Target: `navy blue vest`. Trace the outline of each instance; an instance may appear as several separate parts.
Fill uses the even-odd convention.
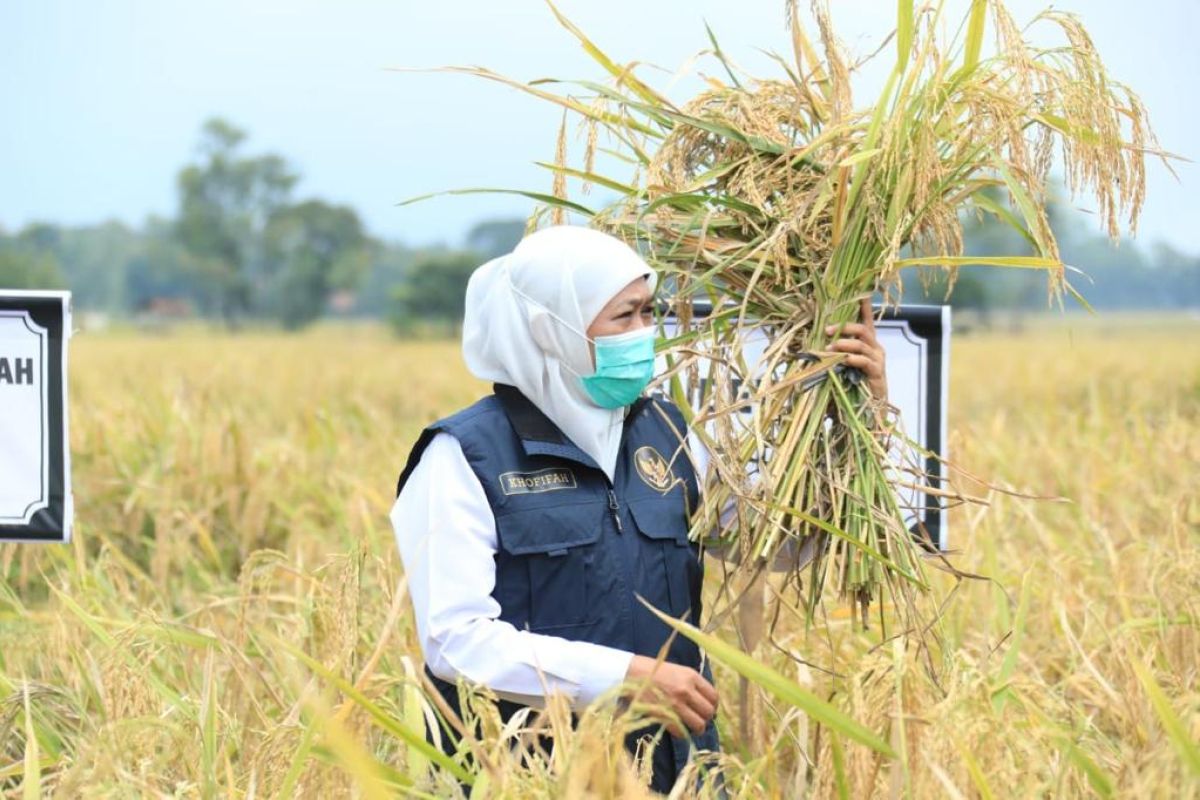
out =
[[[610,646],[654,658],[673,632],[638,600],[638,595],[662,611],[699,626],[703,567],[698,547],[687,538],[689,516],[700,500],[697,479],[685,449],[686,423],[677,406],[660,397],[641,397],[632,405],[626,417],[613,481],[518,389],[494,383],[494,393],[424,429],[410,454],[397,486],[398,496],[428,443],[439,431],[454,435],[487,496],[497,528],[496,581],[492,594],[501,608],[500,618],[521,629]],[[668,648],[666,660],[702,670],[700,651],[689,639],[676,635]],[[688,757],[688,741],[669,737],[657,749],[679,769]],[[456,687],[425,670],[455,713],[461,713]],[[716,727],[711,723],[702,735],[689,737],[697,748],[718,749]],[[499,711],[506,721],[521,705],[502,700]],[[442,735],[449,753],[454,751],[448,736]],[[711,679],[706,661],[702,672]]]

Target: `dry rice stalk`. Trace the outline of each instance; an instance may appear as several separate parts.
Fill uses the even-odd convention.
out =
[[[1048,10],[1033,20],[1060,33],[1062,45],[1043,49],[1030,43],[1000,0],[974,0],[952,40],[942,38],[944,4],[899,3],[892,75],[874,104],[855,105],[851,83],[856,67],[844,53],[824,2],[812,3],[817,41],[809,40],[794,0],[785,7],[793,48],[792,63],[776,55],[782,74],[759,79],[735,68],[715,43],[711,51],[730,81],[707,76],[707,89],[681,105],[671,102],[636,76],[635,65],[615,63],[550,4],[560,21],[612,77],[607,84],[577,81],[592,97],[553,93],[551,79],[524,84],[480,68],[450,68],[509,84],[582,115],[592,142],[600,125],[635,169],[630,180],[595,174],[590,154],[583,169],[568,167],[561,147],[553,171],[619,193],[604,209],[588,209],[559,194],[537,198],[559,213],[573,212],[636,245],[660,272],[683,332],[664,344],[670,370],[661,379],[710,445],[714,465],[703,506],[693,517],[693,535],[719,541],[752,570],[790,545],[817,538],[816,556],[791,585],[803,588],[810,616],[827,588],[859,605],[864,623],[868,604],[885,585],[902,614],[925,584],[920,556],[895,493],[896,482],[923,483],[921,469],[889,467],[888,449],[904,438],[886,418],[887,406],[871,399],[857,372],[845,368],[823,329],[856,319],[862,299],[879,290],[894,301],[904,268],[932,264],[954,272],[965,262],[1046,271],[1049,298],[1061,304],[1064,291],[1086,304],[1069,283],[1046,212],[1046,184],[1056,151],[1071,192],[1092,194],[1109,235],[1117,237],[1121,215],[1134,226],[1144,198],[1144,161],[1147,153],[1160,155],[1141,101],[1129,88],[1111,78],[1078,18]],[[1033,255],[964,256],[960,217],[968,211],[992,214],[1021,233]],[[764,332],[770,347],[754,372],[745,362],[745,337]],[[737,523],[722,529],[719,516],[733,505]],[[987,191],[1006,188],[1010,204],[997,203]],[[989,27],[995,36],[989,51],[983,45]],[[753,463],[760,480],[745,479]]]

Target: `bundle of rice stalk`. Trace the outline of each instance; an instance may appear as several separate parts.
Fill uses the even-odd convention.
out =
[[[560,134],[552,195],[528,192],[560,221],[568,211],[635,244],[666,279],[683,333],[665,342],[672,393],[710,445],[714,470],[692,532],[706,537],[712,530],[748,571],[776,558],[783,548],[812,553],[804,599],[810,615],[828,588],[865,607],[885,587],[905,607],[925,584],[918,545],[906,528],[896,482],[914,482],[889,466],[888,450],[899,433],[853,370],[846,369],[824,329],[856,319],[861,300],[880,290],[888,303],[899,297],[901,269],[928,264],[954,272],[964,263],[1047,271],[1049,300],[1068,294],[1087,304],[1067,279],[1046,212],[1048,176],[1057,151],[1070,194],[1090,193],[1109,235],[1116,238],[1123,213],[1134,229],[1143,200],[1145,156],[1159,152],[1142,103],[1129,88],[1110,78],[1081,22],[1067,13],[1044,11],[1033,22],[1061,36],[1061,45],[1042,48],[1029,43],[1000,0],[972,0],[959,26],[948,25],[943,2],[916,9],[912,0],[900,0],[894,42],[895,66],[874,105],[856,106],[851,93],[852,65],[838,43],[826,7],[814,1],[815,39],[806,34],[793,0],[785,6],[792,47],[791,59],[772,54],[778,77],[753,78],[730,62],[709,30],[710,50],[725,78],[706,76],[707,90],[680,106],[636,76],[636,63],[618,65],[552,5],[550,10],[612,78],[603,82],[542,80],[524,84],[480,67],[445,67],[509,84],[579,114],[589,137],[582,167],[567,164],[566,111]],[[1020,233],[1033,254],[964,257],[960,217],[968,211],[993,215]],[[618,193],[618,200],[596,210],[567,198],[568,176]],[[749,332],[764,332],[769,345],[753,373],[744,354]],[[629,163],[633,176],[621,179],[596,172],[596,151],[607,153],[606,163]],[[558,84],[577,86],[586,97],[551,90]],[[996,202],[996,188],[1006,189],[1011,203]],[[692,304],[702,300],[712,313],[698,315]],[[733,505],[737,523],[719,523]],[[599,147],[601,130],[615,147]],[[986,30],[995,40],[985,52]],[[938,32],[957,30],[947,41]]]

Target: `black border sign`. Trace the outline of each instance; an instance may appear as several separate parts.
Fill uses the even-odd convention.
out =
[[[887,308],[876,321],[877,335],[888,356],[889,400],[900,409],[902,429],[906,435],[926,450],[937,455],[924,457],[921,467],[925,473],[922,484],[937,488],[946,478],[944,460],[947,456],[948,379],[950,347],[950,307],[943,305],[903,305],[898,308]],[[947,550],[949,542],[947,521],[937,496],[902,487],[898,492],[898,498],[905,510],[910,529],[920,542],[933,541],[941,551]],[[710,311],[708,303],[697,299],[693,305],[694,317],[706,317]],[[675,335],[677,320],[668,310],[663,319],[668,335]],[[892,457],[912,464],[918,460],[917,455],[896,453]],[[903,480],[913,482],[912,473],[904,473]]]
[[[925,474],[922,484],[938,489],[947,477],[944,461],[947,457],[948,383],[950,350],[951,310],[949,305],[902,305],[898,309],[888,308],[876,323],[878,337],[888,356],[889,393],[901,408],[901,422],[906,434],[926,450],[938,456],[925,456],[923,467]],[[916,508],[910,514],[910,530],[922,541],[927,541],[919,529],[922,522],[929,538],[942,552],[949,548],[948,524],[938,496],[909,490],[903,499]],[[896,397],[899,381],[911,381],[917,390],[913,399]],[[904,349],[917,353],[917,358],[897,359]]]
[[[37,457],[30,460],[28,441],[4,442],[9,435],[33,436],[33,428],[16,430],[12,418],[0,422],[0,460],[9,460],[0,471],[0,475],[36,474],[38,494],[20,509],[24,497],[7,509],[0,502],[0,541],[69,542],[73,523],[67,405],[67,344],[71,334],[71,300],[69,292],[0,290],[0,359],[6,359],[0,372],[0,414],[15,414],[12,408],[5,409],[4,391],[40,387]],[[24,362],[33,361],[32,371],[15,367],[17,360],[9,353],[22,339],[27,347],[36,342],[37,358],[24,358]]]

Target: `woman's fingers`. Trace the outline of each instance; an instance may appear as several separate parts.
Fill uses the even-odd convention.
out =
[[[680,713],[687,725],[693,732],[698,734],[703,732],[707,726],[708,722],[712,717],[711,713],[705,714],[691,707],[689,707]]]
[[[840,331],[841,335],[860,336],[866,332],[866,326],[861,323],[853,322],[847,322],[841,326],[833,325],[826,326],[826,332],[832,334]]]
[[[839,333],[843,336],[852,337],[865,341],[877,346],[876,330],[873,325],[868,326],[861,323],[852,323],[847,323],[840,327],[832,325],[826,327],[826,332],[830,334]]]
[[[868,379],[868,388],[872,395],[886,400],[887,392],[885,373],[886,354],[884,349],[877,339],[874,317],[869,298],[861,298],[860,303],[860,322],[850,322],[840,325],[827,325],[825,331],[827,335],[847,337],[838,339],[829,346],[830,350],[848,354],[843,362],[864,372]]]
[[[863,297],[860,302],[860,314],[864,324],[868,328],[874,332],[874,322],[873,311],[869,297]]]
[[[715,704],[697,690],[695,690],[685,698],[687,706],[694,712],[705,722],[713,717],[715,710]]]
[[[710,702],[715,709],[718,703],[718,695],[714,686],[705,678],[701,675],[697,675],[697,685],[701,694]]]
[[[849,354],[845,360],[846,364],[865,370],[871,378],[882,374],[884,367],[884,355],[881,348],[871,346],[860,340],[839,340],[831,346],[832,350]]]
[[[870,344],[860,339],[838,339],[830,347],[830,349],[843,352],[862,353],[866,354],[874,352],[878,349]]]
[[[847,365],[862,370],[871,380],[883,376],[884,366],[884,355],[881,348],[873,347],[869,344],[858,339],[841,339],[830,345],[832,350],[849,354],[843,361]]]
[[[844,361],[849,366],[857,368],[867,374],[868,378],[875,378],[882,374],[880,367],[878,362],[864,355],[853,354],[846,357]]]
[[[692,731],[698,734],[703,732],[709,720],[713,718],[716,710],[716,694],[715,690],[704,677],[697,672],[689,670],[691,674],[691,680],[684,686],[678,701],[674,704],[678,713]]]
[[[688,728],[695,734],[702,734],[707,725],[707,718],[702,716],[688,706],[677,710],[681,719]]]

